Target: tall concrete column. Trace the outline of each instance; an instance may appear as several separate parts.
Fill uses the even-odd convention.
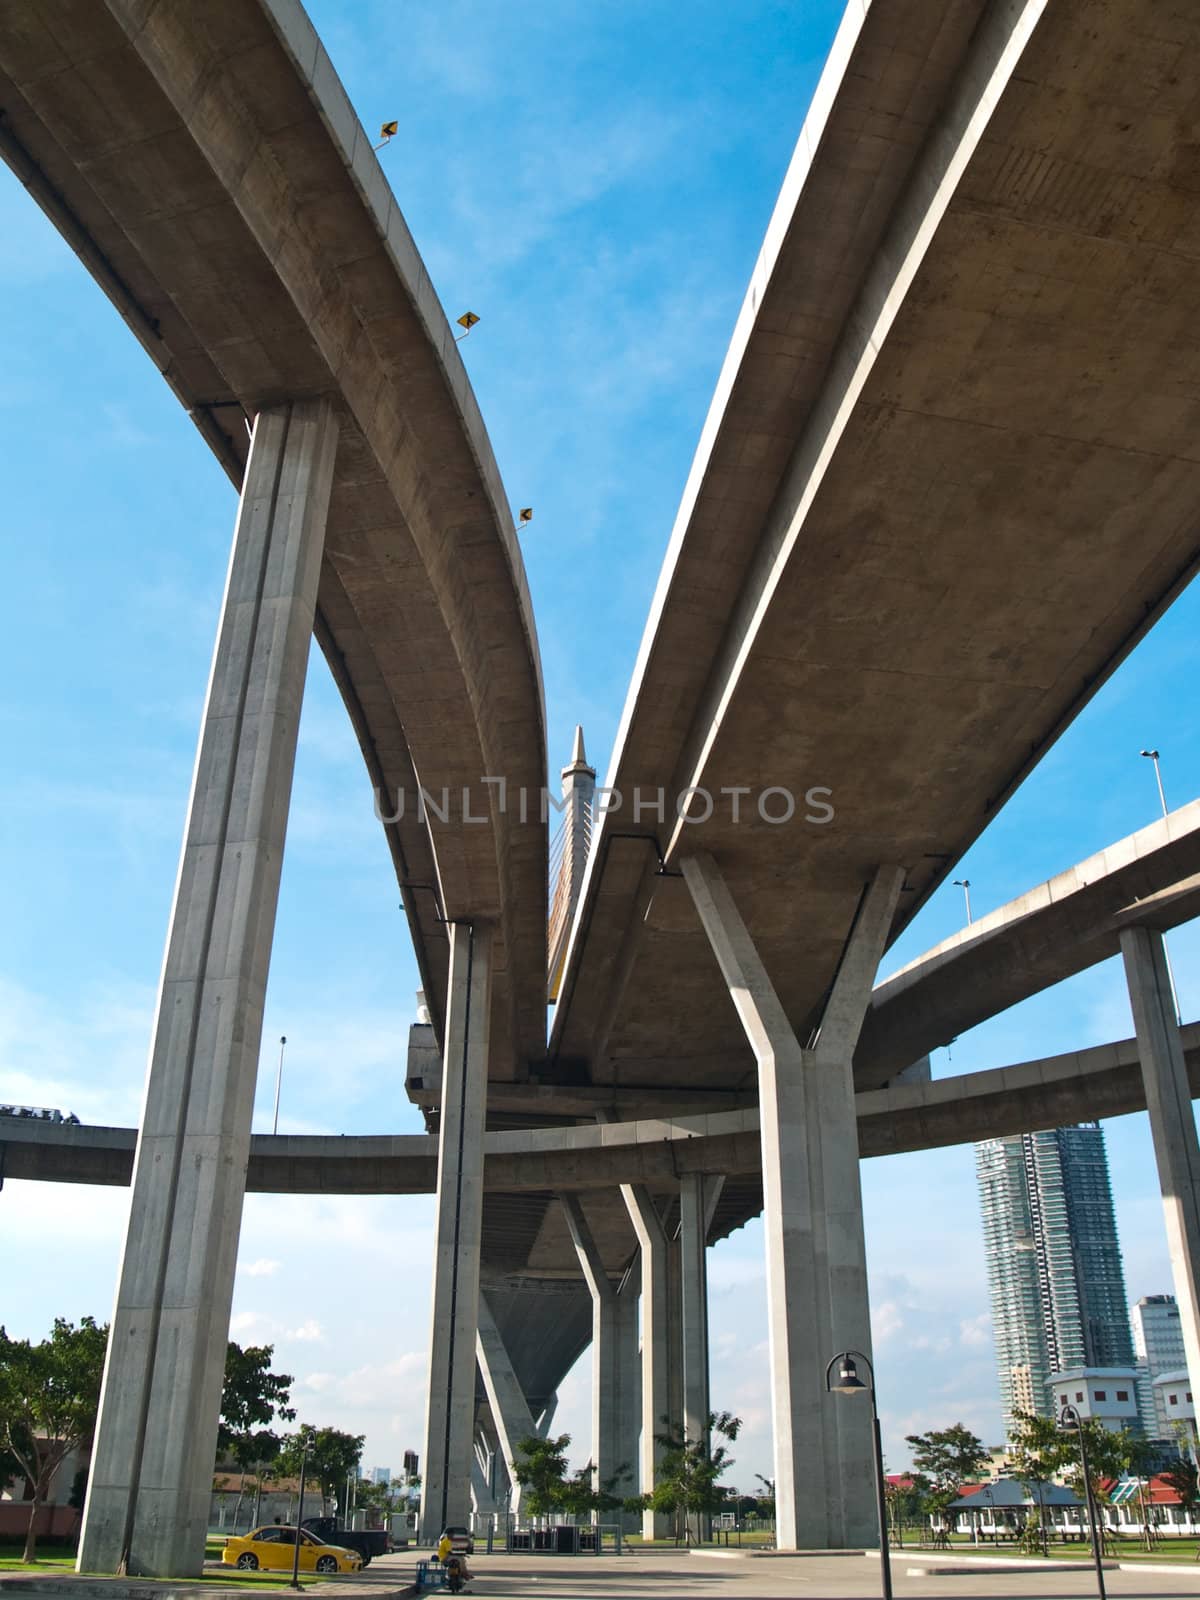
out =
[[[778,1548],[832,1548],[878,1544],[870,1407],[825,1392],[824,1371],[830,1357],[850,1347],[870,1355],[870,1323],[852,1067],[853,1053],[904,875],[900,868],[880,867],[862,900],[827,1002],[814,1049],[801,1048],[717,866],[708,854],[696,854],[680,864],[758,1063],[759,1077],[770,1360],[775,1439]]]
[[[536,1421],[535,1430],[537,1437],[544,1439],[548,1438],[558,1406],[558,1394],[555,1390],[547,1399],[541,1412]]]
[[[707,1178],[701,1174],[686,1174],[682,1180],[680,1198],[680,1260],[683,1429],[690,1442],[709,1438],[708,1418],[710,1413],[708,1297],[707,1288],[707,1235],[712,1206],[711,1189],[718,1191],[724,1180]],[[709,1536],[710,1518],[700,1515],[698,1532],[701,1542]]]
[[[450,923],[450,957],[443,1062],[428,1391],[421,1510],[421,1538],[435,1542],[446,1524],[465,1524],[470,1508],[470,1467],[475,1411],[475,1382],[483,1187],[483,1144],[486,1107],[493,938],[486,924]]]
[[[672,1366],[679,1367],[678,1341],[671,1315],[671,1263],[673,1254],[653,1196],[641,1185],[621,1185],[621,1192],[639,1241],[641,1274],[641,1405],[638,1492],[649,1493],[653,1489],[663,1448],[658,1439],[671,1423],[670,1399]],[[646,1538],[664,1537],[670,1532],[670,1518],[647,1509],[643,1516],[643,1533]]]
[[[117,1291],[78,1560],[80,1570],[173,1576],[201,1574],[266,990],[298,730],[337,442],[337,423],[327,402],[274,407],[257,417],[246,470],[208,690],[160,983],[122,1269]]]
[[[519,1442],[536,1435],[535,1425],[509,1356],[484,1295],[480,1292],[478,1311],[477,1357],[502,1455],[512,1486],[509,1508],[514,1517],[520,1513],[521,1487],[512,1468],[520,1455]]]
[[[707,1434],[707,1421],[710,1410],[708,1302],[707,1291],[707,1233],[716,1196],[724,1180],[688,1173],[682,1180],[680,1200],[680,1250],[682,1325],[683,1424],[689,1439],[696,1440]]]
[[[617,1471],[623,1474],[617,1490],[624,1498],[636,1493],[639,1469],[639,1436],[641,1416],[641,1365],[639,1355],[640,1292],[641,1280],[640,1264],[635,1262],[616,1291],[614,1315],[616,1359],[621,1378],[616,1407],[614,1452]],[[623,1529],[634,1531],[638,1514],[621,1512],[620,1517]]]
[[[631,1350],[622,1347],[618,1292],[608,1277],[578,1196],[565,1192],[560,1199],[580,1264],[592,1298],[592,1409],[591,1454],[593,1487],[598,1491],[624,1469],[633,1470],[633,1456],[621,1458],[621,1428],[624,1394],[633,1375],[623,1363],[630,1360]],[[629,1488],[618,1485],[618,1492],[631,1493]],[[631,1354],[636,1362],[636,1348]]]
[[[1187,1072],[1162,934],[1147,927],[1123,929],[1121,943],[1162,1195],[1172,1273],[1193,1393],[1200,1382],[1200,1151]]]

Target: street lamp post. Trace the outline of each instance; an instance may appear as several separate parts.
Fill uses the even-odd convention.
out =
[[[301,1534],[303,1519],[305,1482],[308,1451],[308,1436],[305,1435],[302,1451],[300,1471],[298,1505],[295,1532],[295,1540],[291,1588],[298,1591],[301,1587],[298,1576]]]
[[[278,1128],[284,1050],[287,1042],[286,1036],[281,1036],[274,1100],[273,1134],[277,1134]]]
[[[1161,774],[1160,761],[1160,752],[1156,749],[1142,749],[1140,755],[1151,760],[1153,765],[1163,818],[1167,819],[1168,811]],[[1171,959],[1165,935],[1163,939],[1163,949],[1167,972],[1177,1022],[1181,1025],[1183,1021]]]
[[[965,878],[962,880],[953,880],[954,886],[963,888],[964,892],[966,915],[968,927],[972,924],[972,912],[970,894],[970,880]]]
[[[845,1394],[870,1393],[875,1463],[877,1510],[880,1543],[881,1589],[883,1600],[893,1600],[887,1522],[884,1466],[873,1369],[868,1358],[861,1351],[853,1350],[835,1355],[826,1366],[825,1383],[827,1392]],[[865,1385],[858,1376],[856,1362],[861,1362],[866,1366],[869,1382]],[[838,1370],[836,1382],[832,1381],[835,1365]]]
[[[1168,810],[1161,776],[1160,759],[1160,752],[1156,749],[1144,749],[1139,753],[1142,757],[1151,759],[1154,769],[1162,813],[1165,818],[1168,814]]]
[[[1061,1429],[1066,1432],[1077,1431],[1079,1443],[1086,1509],[1093,1550],[1098,1590],[1101,1600],[1107,1600],[1103,1570],[1102,1547],[1087,1462],[1085,1430],[1078,1409],[1063,1399],[1058,1424]]]

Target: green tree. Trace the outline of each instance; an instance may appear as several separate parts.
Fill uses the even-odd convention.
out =
[[[523,1507],[533,1516],[548,1515],[561,1508],[568,1472],[567,1453],[572,1436],[565,1434],[557,1437],[540,1438],[532,1435],[516,1441],[517,1458],[510,1464],[514,1479],[521,1486]]]
[[[756,1498],[757,1514],[765,1519],[774,1519],[776,1512],[776,1489],[775,1480],[756,1473],[756,1478],[764,1487],[765,1493]]]
[[[12,1340],[0,1326],[0,1450],[15,1460],[33,1488],[23,1561],[33,1562],[36,1552],[36,1517],[49,1494],[62,1461],[75,1450],[91,1443],[95,1425],[109,1329],[86,1316],[77,1327],[65,1319],[55,1319],[50,1338],[35,1345],[28,1340]]]
[[[1188,1456],[1182,1455],[1161,1472],[1161,1476],[1176,1493],[1185,1516],[1190,1521],[1194,1521],[1196,1509],[1200,1502],[1200,1474],[1194,1461]]]
[[[516,1441],[517,1457],[510,1465],[514,1479],[521,1486],[523,1507],[532,1515],[548,1515],[558,1512],[580,1516],[614,1509],[623,1503],[615,1491],[622,1478],[628,1475],[628,1468],[622,1468],[597,1489],[593,1484],[593,1466],[591,1462],[572,1473],[568,1468],[567,1455],[572,1436],[564,1435],[544,1439],[530,1435]]]
[[[1108,1499],[1106,1481],[1119,1479],[1125,1473],[1138,1477],[1144,1470],[1150,1454],[1146,1442],[1128,1428],[1112,1431],[1095,1419],[1082,1419],[1081,1423],[1088,1460],[1088,1484],[1083,1479],[1078,1429],[1060,1429],[1056,1419],[1019,1413],[1013,1437],[1019,1442],[1019,1453],[1050,1475],[1062,1474],[1068,1485],[1086,1503],[1089,1493],[1095,1508],[1102,1547],[1106,1530],[1102,1510]]]
[[[1014,1412],[1012,1425],[1009,1432],[1010,1462],[1013,1475],[1030,1488],[1038,1505],[1036,1517],[1027,1518],[1023,1543],[1027,1549],[1034,1552],[1039,1548],[1044,1556],[1048,1556],[1049,1532],[1044,1503],[1045,1488],[1067,1463],[1066,1436],[1049,1420],[1018,1409]]]
[[[917,1518],[931,1486],[928,1480],[920,1473],[910,1473],[898,1482],[885,1479],[885,1501],[889,1519],[897,1544],[903,1546],[903,1533],[905,1524]]]
[[[234,1532],[238,1528],[246,1477],[254,1468],[260,1480],[262,1467],[277,1459],[281,1446],[280,1437],[268,1426],[277,1418],[284,1421],[295,1420],[295,1410],[289,1406],[292,1375],[271,1372],[273,1345],[243,1348],[234,1341],[228,1342],[218,1434],[218,1451],[234,1459],[242,1476],[234,1517]],[[256,1505],[261,1493],[261,1480],[256,1484]]]
[[[959,1497],[963,1483],[974,1479],[990,1462],[990,1456],[980,1439],[959,1422],[944,1430],[930,1430],[924,1434],[905,1436],[911,1447],[914,1470],[929,1481],[924,1503],[932,1512],[943,1513],[948,1505]]]
[[[339,1498],[343,1495],[347,1476],[357,1472],[366,1436],[356,1436],[331,1428],[317,1429],[305,1423],[296,1433],[284,1438],[277,1462],[277,1470],[281,1476],[299,1476],[304,1445],[308,1445],[307,1478],[317,1483],[325,1500]]]
[[[742,1420],[726,1410],[720,1413],[709,1413],[706,1431],[698,1439],[668,1424],[665,1431],[655,1437],[663,1450],[656,1468],[654,1489],[642,1501],[656,1512],[676,1515],[676,1541],[692,1542],[691,1517],[696,1515],[699,1532],[700,1519],[718,1512],[725,1503],[725,1492],[717,1480],[734,1463],[726,1445],[712,1446],[713,1435],[735,1442]]]

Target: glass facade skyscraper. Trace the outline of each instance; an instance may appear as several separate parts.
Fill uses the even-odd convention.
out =
[[[1006,1429],[1016,1409],[1050,1415],[1052,1407],[1046,1383],[1053,1373],[1077,1366],[1133,1367],[1134,1352],[1102,1129],[1096,1122],[985,1141],[975,1146],[999,1379]]]

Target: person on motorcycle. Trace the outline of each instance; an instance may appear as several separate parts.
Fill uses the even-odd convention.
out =
[[[438,1544],[437,1555],[446,1572],[447,1586],[451,1593],[459,1593],[470,1577],[464,1555],[454,1553],[452,1540],[448,1531],[444,1531]]]

